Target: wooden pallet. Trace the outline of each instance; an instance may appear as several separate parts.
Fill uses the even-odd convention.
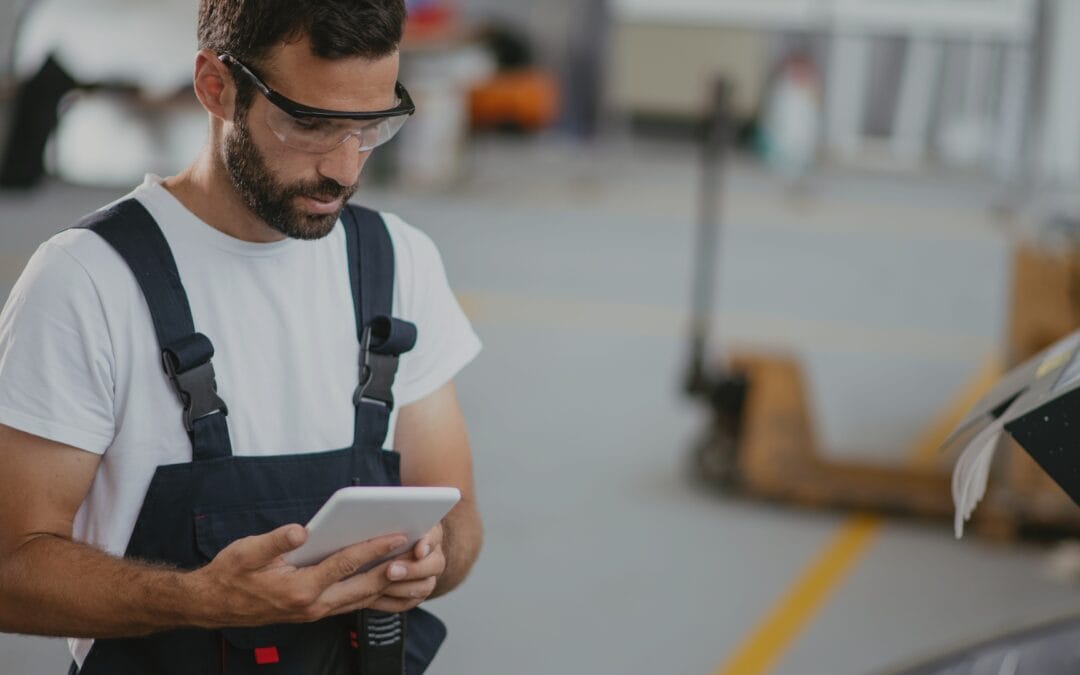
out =
[[[940,518],[951,515],[950,474],[944,467],[910,467],[827,459],[820,453],[807,402],[806,388],[798,361],[789,356],[740,354],[732,358],[732,368],[747,375],[751,383],[746,403],[737,462],[738,484],[747,494],[809,506],[866,510]]]
[[[746,495],[807,506],[852,509],[951,520],[954,510],[951,494],[952,457],[939,457],[939,461],[886,464],[828,459],[821,453],[800,362],[789,354],[735,353],[726,369],[743,374],[750,384],[736,437],[717,426],[709,440],[699,450],[700,468]],[[1027,535],[1080,536],[1080,509],[1016,443],[1007,438],[998,455],[985,498],[973,516],[972,529],[981,535],[1002,541]],[[1014,257],[1012,305],[1008,341],[1010,362],[1019,363],[1080,326],[1080,252],[1066,254],[1019,246]]]
[[[818,448],[800,366],[794,357],[778,355],[740,355],[734,357],[731,367],[746,374],[752,383],[746,404],[742,432],[735,454],[735,471],[731,482],[743,495],[809,507],[867,511],[952,522],[951,457],[929,465],[891,465],[825,459]],[[970,528],[977,534],[991,539],[1004,541],[1026,536],[1064,537],[1080,535],[1080,509],[1015,442],[1005,440],[986,497],[976,511]]]

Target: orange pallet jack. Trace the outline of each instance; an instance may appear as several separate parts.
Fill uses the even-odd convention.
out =
[[[931,454],[901,465],[829,459],[820,451],[802,370],[796,356],[736,349],[716,370],[706,370],[705,351],[710,326],[714,272],[719,252],[721,181],[734,126],[729,112],[730,86],[724,82],[717,83],[710,117],[705,126],[699,230],[697,238],[689,364],[685,380],[685,392],[708,405],[712,419],[693,452],[695,474],[703,481],[735,494],[807,506],[846,509],[947,520],[952,514],[951,459]],[[983,507],[977,510],[973,530],[998,538],[1008,539],[1031,532],[1073,535],[1080,533],[1080,511],[1019,447],[1002,448]],[[1080,275],[1080,267],[1022,248],[1015,262],[1010,362],[1019,362],[1070,331],[1080,320],[1080,307],[1071,291]],[[929,432],[941,443],[952,425],[946,418]],[[1041,298],[1041,318],[1026,298]],[[1072,311],[1061,312],[1062,303],[1069,305]],[[1055,288],[1064,300],[1046,290]]]

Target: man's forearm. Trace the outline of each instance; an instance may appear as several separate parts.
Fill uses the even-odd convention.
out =
[[[200,595],[187,574],[178,570],[120,559],[90,546],[53,536],[40,536],[25,543],[0,562],[0,631],[51,636],[104,638],[140,635],[195,624]]]
[[[482,543],[482,525],[476,506],[471,503],[462,503],[452,511],[443,521],[443,551],[446,558],[446,569],[439,578],[434,591],[430,597],[438,597],[451,591],[463,582],[478,556]]]

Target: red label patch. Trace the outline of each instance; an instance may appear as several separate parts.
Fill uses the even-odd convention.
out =
[[[254,649],[255,656],[255,660],[258,665],[265,665],[277,663],[280,661],[279,653],[276,647],[264,647]]]

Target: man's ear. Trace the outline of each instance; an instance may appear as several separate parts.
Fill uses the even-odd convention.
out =
[[[209,49],[200,49],[196,56],[194,75],[194,89],[196,96],[205,109],[212,115],[226,121],[232,121],[235,110],[236,88],[232,75],[227,65],[221,62],[217,55]]]

